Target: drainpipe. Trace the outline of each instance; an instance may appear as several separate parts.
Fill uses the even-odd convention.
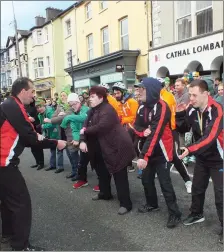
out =
[[[149,31],[149,6],[148,1],[145,1],[145,5],[147,18],[147,69],[149,75],[149,50],[150,46]],[[152,10],[152,6],[151,4],[151,8]]]
[[[77,32],[77,25],[76,10],[76,6],[74,6],[75,12],[75,34],[76,46],[76,50],[77,64],[79,61],[78,51],[78,47]]]
[[[54,46],[55,46],[53,43],[53,62],[52,60],[54,67],[54,75],[55,79],[54,77],[55,81],[55,85],[56,83],[56,74],[55,71],[56,73],[55,68],[56,70],[55,65],[55,61],[56,63],[55,56],[55,50]],[[54,29],[53,22],[51,19],[52,31],[52,43],[54,40]]]

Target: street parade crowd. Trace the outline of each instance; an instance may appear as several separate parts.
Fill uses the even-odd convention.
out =
[[[189,215],[181,221],[187,226],[205,221],[203,206],[210,176],[213,182],[216,208],[221,227],[219,242],[223,243],[223,84],[219,78],[213,79],[200,77],[198,72],[191,73],[186,69],[182,77],[177,79],[172,86],[169,78],[158,78],[146,77],[133,86],[133,93],[129,93],[124,83],[120,82],[116,83],[111,87],[105,83],[94,86],[80,94],[71,92],[70,86],[63,89],[59,94],[55,93],[54,98],[35,97],[33,83],[30,79],[23,77],[16,80],[13,84],[11,92],[7,97],[2,97],[0,125],[1,129],[0,162],[0,192],[2,227],[2,243],[10,242],[12,250],[41,250],[30,245],[29,240],[31,225],[31,201],[25,181],[18,168],[19,158],[25,147],[30,147],[35,163],[30,167],[50,172],[60,173],[64,171],[64,154],[68,157],[71,167],[71,172],[65,177],[74,181],[73,188],[78,189],[88,186],[88,167],[94,170],[98,179],[98,184],[92,189],[98,193],[91,200],[110,200],[114,198],[111,192],[111,178],[114,178],[119,204],[118,214],[123,215],[132,210],[131,194],[129,189],[128,172],[135,172],[132,162],[136,158],[137,168],[137,177],[142,181],[145,197],[145,203],[137,208],[139,213],[149,213],[160,210],[155,183],[155,177],[157,177],[167,206],[168,212],[167,228],[174,228],[180,223],[182,215],[179,208],[169,172],[174,166],[182,178],[187,192],[192,195],[192,202]],[[186,168],[190,163],[194,163],[194,173],[192,182]],[[43,149],[50,149],[50,157],[44,157]]]

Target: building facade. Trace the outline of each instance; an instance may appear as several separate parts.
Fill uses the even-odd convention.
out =
[[[65,70],[69,75],[73,77],[75,88],[79,90],[88,88],[92,85],[96,85],[105,82],[111,85],[116,82],[123,81],[127,87],[132,86],[136,82],[137,78],[141,78],[148,75],[148,50],[150,42],[150,36],[151,32],[150,27],[150,2],[146,1],[79,1],[74,8],[73,20],[75,18],[74,27],[70,26],[74,35],[73,44],[70,44],[72,52],[73,67],[72,68],[70,62],[66,61]],[[69,51],[67,40],[65,46],[64,54]],[[66,23],[69,19],[69,15],[64,18],[64,27],[66,27]],[[69,54],[64,55],[68,58]]]
[[[174,79],[179,76],[183,75],[184,69],[189,69],[189,71],[198,71],[202,75],[210,76],[213,78],[222,76],[223,70],[223,1],[152,1],[152,31],[153,47],[149,51],[149,72],[150,76],[164,77],[168,76]]]

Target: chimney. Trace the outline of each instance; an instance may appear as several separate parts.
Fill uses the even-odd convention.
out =
[[[58,9],[49,7],[47,8],[46,9],[46,18],[47,20],[46,21],[52,20],[54,18],[62,12],[63,10]]]
[[[46,19],[44,17],[38,16],[36,17],[35,18],[35,22],[36,26],[42,26],[46,21]]]

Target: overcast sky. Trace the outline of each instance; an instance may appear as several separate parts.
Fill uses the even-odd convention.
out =
[[[76,1],[14,1],[14,7],[17,23],[18,30],[19,29],[24,30],[28,30],[34,26],[35,24],[35,17],[40,15],[46,17],[45,10],[48,7],[52,7],[61,9],[65,9],[72,5]],[[9,36],[13,36],[15,34],[14,30],[13,23],[11,23],[13,20],[12,1],[1,1],[1,47],[5,47],[7,41],[7,37]]]

